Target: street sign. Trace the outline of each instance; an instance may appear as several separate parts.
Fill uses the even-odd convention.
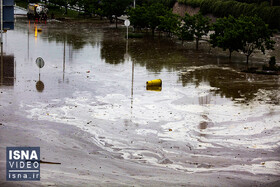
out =
[[[40,68],[44,67],[44,63],[45,64],[43,59],[40,57],[39,56],[36,60],[36,63],[39,68]]]
[[[126,27],[130,26],[130,21],[129,20],[125,20],[124,24],[125,24]]]
[[[128,38],[128,27],[130,26],[130,22],[127,18],[124,23],[124,24],[127,28],[127,40]]]
[[[14,0],[2,0],[3,2],[3,30],[13,30],[14,28]],[[1,9],[0,12],[1,14]]]

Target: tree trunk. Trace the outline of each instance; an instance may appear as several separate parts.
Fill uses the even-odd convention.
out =
[[[229,53],[230,51],[229,57],[230,62],[231,61],[232,51],[230,49]]]
[[[115,17],[116,28],[117,30],[118,23],[118,19],[116,15]]]
[[[247,61],[246,62],[248,66],[249,63],[249,55],[245,56],[247,57]]]
[[[68,6],[66,2],[65,4],[65,13],[67,16],[68,12]]]
[[[196,50],[198,50],[199,39],[197,37],[196,40]]]

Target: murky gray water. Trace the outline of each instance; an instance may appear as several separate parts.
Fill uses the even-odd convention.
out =
[[[181,44],[164,38],[158,38],[130,39],[127,43],[124,37],[124,30],[116,30],[107,25],[103,26],[101,22],[93,23],[52,22],[36,25],[43,30],[35,37],[35,25],[18,16],[14,31],[8,31],[4,36],[4,51],[10,60],[4,60],[11,65],[4,65],[4,73],[10,68],[9,73],[5,75],[2,84],[0,102],[9,96],[17,114],[36,120],[52,121],[76,126],[92,134],[92,142],[122,159],[127,159],[137,162],[171,168],[188,172],[214,172],[218,171],[243,172],[252,174],[280,176],[280,136],[280,111],[279,76],[256,75],[240,73],[240,69],[247,67],[244,58],[237,55],[233,57],[233,62],[229,63],[226,54],[215,50],[209,53],[209,46],[205,44],[201,45],[202,51],[194,51],[194,44],[187,44],[183,48]],[[147,91],[145,85],[147,80],[162,78],[163,84],[161,91]],[[36,57],[42,57],[46,64],[40,71],[35,63]],[[254,58],[255,66],[261,66],[262,59]]]

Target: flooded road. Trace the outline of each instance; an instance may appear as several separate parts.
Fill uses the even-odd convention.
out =
[[[38,123],[43,124],[54,123],[65,129],[70,125],[90,135],[87,140],[116,159],[132,162],[136,168],[140,164],[171,171],[178,171],[184,174],[203,173],[226,173],[230,178],[241,179],[248,178],[250,185],[268,184],[280,179],[280,107],[279,76],[271,76],[240,73],[240,70],[246,68],[245,57],[236,54],[230,63],[226,54],[216,50],[209,51],[208,44],[202,44],[200,51],[194,51],[194,43],[188,43],[183,47],[179,42],[164,38],[130,39],[126,42],[124,29],[115,30],[101,21],[80,23],[52,21],[46,24],[36,25],[19,16],[16,20],[15,29],[4,34],[4,54],[11,60],[4,60],[4,72],[10,71],[1,78],[0,110],[3,117],[0,122],[8,127],[17,118],[29,120],[34,124]],[[161,91],[146,91],[146,80],[162,79],[163,83]],[[40,71],[34,62],[38,56],[45,60],[45,65]],[[262,59],[254,57],[254,66],[261,66]],[[43,30],[35,35],[35,27]],[[41,127],[34,125],[37,130]]]

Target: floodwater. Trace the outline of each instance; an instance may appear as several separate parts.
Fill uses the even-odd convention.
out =
[[[10,97],[16,115],[23,115],[30,119],[72,125],[91,134],[93,143],[122,159],[163,168],[169,168],[187,173],[204,172],[239,172],[245,175],[280,176],[280,109],[279,76],[258,75],[241,73],[240,70],[246,68],[245,57],[235,54],[231,62],[228,61],[227,53],[216,50],[211,50],[207,44],[201,44],[199,51],[194,51],[194,43],[185,43],[184,48],[180,42],[162,37],[125,40],[125,28],[117,30],[108,25],[102,25],[102,21],[80,23],[52,21],[46,24],[29,23],[25,18],[20,17],[16,18],[15,30],[4,33],[4,72],[0,88],[1,93],[0,102]],[[161,78],[163,82],[161,91],[146,91],[146,81]],[[40,71],[35,62],[37,57],[43,57],[45,65]],[[256,57],[252,59],[254,66],[260,66],[263,59]],[[35,35],[35,26],[43,30]]]

